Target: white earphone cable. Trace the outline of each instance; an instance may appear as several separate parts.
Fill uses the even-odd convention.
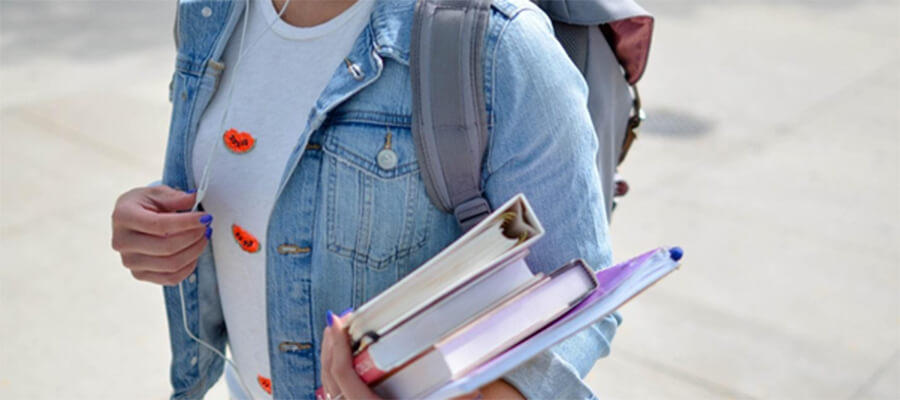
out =
[[[235,80],[243,59],[246,54],[250,52],[267,33],[271,31],[272,26],[281,18],[292,0],[287,0],[277,14],[277,16],[269,23],[264,31],[255,38],[245,52],[244,47],[245,39],[247,28],[247,23],[250,5],[249,0],[245,0],[245,11],[238,52],[238,57],[234,67],[232,83],[229,87],[226,99],[226,103],[219,126],[219,132],[224,132],[224,128],[230,111],[234,89],[236,85]],[[208,186],[210,177],[210,168],[214,159],[218,145],[216,141],[213,141],[212,149],[210,150],[202,172],[200,181],[197,188],[197,196],[192,211],[196,211],[198,206],[205,196],[206,190]]]
[[[272,27],[283,15],[292,0],[287,0],[275,17],[266,28],[250,45],[245,52],[244,47],[250,9],[250,0],[245,0],[245,7],[238,52],[238,57],[234,67],[232,82],[228,89],[226,101],[219,127],[219,132],[223,132],[231,106],[238,70],[245,55],[270,31]],[[243,378],[242,374],[235,363],[220,351],[191,332],[187,319],[183,285],[183,281],[178,283],[181,306],[181,310],[184,330],[191,339],[210,350],[224,360],[236,372],[238,381],[249,400],[254,398]],[[204,166],[200,181],[198,182],[196,199],[191,211],[196,211],[204,197],[210,180],[210,170],[218,144],[215,139]]]

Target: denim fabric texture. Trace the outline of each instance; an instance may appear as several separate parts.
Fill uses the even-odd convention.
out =
[[[319,350],[327,311],[358,306],[396,282],[461,235],[453,215],[439,211],[426,195],[411,134],[411,96],[409,74],[409,38],[415,0],[377,0],[369,23],[357,39],[348,58],[362,73],[354,77],[345,64],[338,65],[329,83],[319,97],[305,127],[297,127],[297,141],[284,172],[267,231],[266,256],[267,316],[273,397],[311,400],[320,382]],[[519,192],[526,194],[547,232],[527,260],[534,271],[548,272],[578,256],[597,269],[611,264],[605,207],[594,159],[597,143],[587,108],[587,86],[553,36],[549,19],[527,0],[494,0],[485,45],[485,87],[491,136],[483,167],[483,186],[491,206],[498,206]],[[199,119],[214,94],[224,65],[220,60],[227,40],[239,25],[244,1],[180,1],[178,14],[176,67],[170,88],[173,109],[162,183],[182,190],[195,189],[190,159]],[[581,380],[598,358],[606,355],[620,320],[617,315],[609,317],[510,373],[504,379],[530,398],[593,398],[593,393]],[[223,360],[190,339],[183,328],[178,286],[164,288],[171,343],[173,399],[201,398],[222,374]],[[217,290],[215,262],[209,247],[199,260],[197,270],[183,282],[188,327],[202,339],[223,350],[228,339]],[[386,166],[376,158],[389,142],[398,162]]]

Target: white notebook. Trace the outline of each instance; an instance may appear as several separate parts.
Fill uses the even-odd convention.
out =
[[[348,321],[348,332],[354,344],[355,352],[363,350],[370,343],[466,283],[494,268],[504,265],[504,261],[513,258],[542,236],[543,230],[524,196],[519,194],[497,209],[482,221],[416,270],[359,308]]]

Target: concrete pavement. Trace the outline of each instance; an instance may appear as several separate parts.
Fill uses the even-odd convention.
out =
[[[597,363],[588,380],[604,399],[704,398],[847,399],[900,399],[900,113],[900,4],[896,1],[748,1],[717,2],[644,0],[643,4],[658,16],[651,61],[641,90],[651,118],[622,171],[633,189],[616,210],[612,227],[615,250],[620,259],[660,244],[678,244],[687,249],[683,268],[624,308],[624,320],[610,357]],[[159,178],[168,120],[167,86],[173,62],[171,27],[174,5],[169,1],[0,1],[0,250],[7,255],[0,272],[0,399],[119,398],[160,399],[167,397],[168,348],[160,288],[132,280],[109,247],[109,213],[118,194]],[[220,384],[208,398],[227,398]]]

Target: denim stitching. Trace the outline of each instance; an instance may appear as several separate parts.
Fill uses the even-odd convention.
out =
[[[329,126],[323,142],[322,151],[331,155],[347,165],[354,167],[362,172],[380,179],[396,179],[415,172],[419,170],[419,165],[414,156],[411,156],[407,162],[398,165],[394,168],[390,170],[385,170],[378,166],[375,161],[375,155],[367,156],[359,153],[348,146],[341,144],[342,140],[337,138],[338,134],[334,132],[339,128],[336,126]]]
[[[354,266],[363,265],[372,270],[381,271],[391,264],[408,257],[427,243],[427,229],[430,218],[430,210],[421,204],[421,197],[417,190],[412,190],[414,197],[406,199],[404,217],[405,221],[401,221],[405,226],[398,243],[385,250],[385,257],[374,257],[371,253],[371,227],[374,209],[373,192],[373,179],[381,179],[357,168],[351,163],[347,163],[336,156],[330,156],[328,160],[326,204],[326,224],[327,250],[337,255],[350,259]],[[337,190],[337,178],[340,168],[349,168],[356,173],[361,205],[357,209],[360,214],[356,220],[360,224],[356,230],[357,234],[355,248],[345,246],[337,233],[338,215],[336,194]],[[426,211],[426,222],[419,228],[415,222],[415,213],[423,207]],[[408,185],[417,181],[410,173],[405,176]]]

